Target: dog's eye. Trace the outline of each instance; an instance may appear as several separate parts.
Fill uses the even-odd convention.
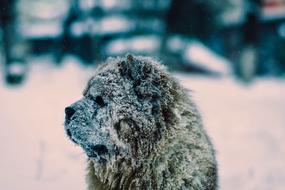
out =
[[[102,97],[100,96],[96,96],[95,98],[95,102],[101,107],[105,106],[105,103]]]

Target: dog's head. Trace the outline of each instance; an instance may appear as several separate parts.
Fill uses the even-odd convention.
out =
[[[112,160],[131,158],[134,159],[143,159],[148,156],[155,146],[155,144],[163,138],[163,135],[171,123],[175,121],[175,115],[173,110],[175,106],[173,103],[177,97],[174,95],[175,91],[175,82],[158,62],[152,59],[144,57],[136,57],[129,55],[127,57],[110,59],[98,67],[93,78],[89,82],[83,94],[83,98],[66,108],[65,128],[66,132],[70,139],[83,148],[87,154],[89,158],[100,164],[104,164]]]

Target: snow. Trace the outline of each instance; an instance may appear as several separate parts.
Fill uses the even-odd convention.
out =
[[[36,1],[26,0],[19,0],[17,3],[17,11],[19,11],[20,15],[20,20],[25,21],[31,22],[36,20],[38,19],[43,21],[48,20],[55,20],[59,19],[61,20],[67,13],[69,9],[69,3],[71,3],[67,0],[56,1],[56,2],[49,0],[40,0]]]
[[[197,40],[193,39],[186,38],[178,35],[172,35],[167,41],[167,47],[168,47],[170,51],[174,52],[177,54],[181,54],[185,62],[199,67],[222,75],[228,75],[232,73],[231,68],[231,63],[227,59],[216,53],[201,42]]]
[[[63,31],[61,25],[61,23],[59,23],[51,21],[47,21],[45,22],[35,22],[32,24],[26,23],[19,27],[19,31],[21,31],[21,35],[26,38],[35,39],[41,39],[44,37],[49,38],[53,38],[57,37],[61,35]]]
[[[106,18],[101,20],[101,24],[99,24],[101,31],[100,31],[102,35],[108,33],[108,34],[117,33],[122,32],[120,33],[126,32],[134,28],[133,24],[131,22],[127,17],[116,15],[117,16],[112,16],[106,17]]]
[[[18,87],[5,86],[2,81],[0,88],[0,125],[2,130],[0,134],[0,188],[7,190],[18,190],[22,189],[37,190],[63,189],[76,190],[86,188],[84,178],[86,157],[82,150],[71,143],[66,137],[63,130],[64,114],[64,108],[81,97],[82,91],[94,69],[81,67],[77,59],[69,57],[65,59],[65,64],[61,67],[54,67],[50,58],[39,58],[31,60],[31,66],[28,79],[25,85]],[[191,89],[190,93],[198,104],[204,119],[205,126],[212,139],[217,151],[217,157],[219,165],[220,185],[220,190],[250,190],[254,189],[263,190],[280,190],[285,188],[285,79],[258,78],[252,85],[243,85],[231,77],[215,78],[209,78],[192,75],[184,75],[177,73],[175,75],[187,89]]]
[[[17,61],[13,62],[11,65],[11,62],[8,68],[7,67],[7,72],[10,73],[17,75],[23,75],[21,74],[25,73],[25,66],[21,63],[23,62],[18,62]]]
[[[107,52],[112,55],[117,55],[124,54],[127,52],[135,52],[143,54],[152,52],[156,52],[159,49],[160,45],[160,41],[158,36],[154,35],[139,35],[139,36],[127,38],[120,39],[114,40],[107,44],[105,50],[105,52]]]
[[[67,14],[69,9],[69,3],[67,0],[55,1],[51,2],[50,0],[40,0],[36,1],[24,0],[19,0],[17,5],[19,14],[18,18],[19,20],[18,31],[23,37],[31,39],[44,38],[42,37],[50,38],[59,37],[62,33],[62,24],[63,20]]]
[[[204,68],[207,69],[211,70],[211,71],[226,75],[231,73],[230,66],[230,62],[223,57],[217,54],[207,47],[200,42],[196,41],[193,41],[188,44],[187,43],[186,49],[184,53],[184,58],[192,63]]]
[[[96,20],[92,19],[87,19],[84,21],[75,22],[71,27],[71,33],[75,36],[80,36],[86,33],[89,33],[91,27],[92,34],[99,35],[107,35],[123,33],[129,32],[129,31],[134,29],[134,25],[127,17],[123,16],[115,15],[117,16],[110,16],[106,17],[103,19]]]

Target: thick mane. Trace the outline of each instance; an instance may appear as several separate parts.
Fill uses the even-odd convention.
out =
[[[195,105],[185,90],[166,70],[158,61],[147,57],[135,56],[130,55],[125,58],[120,58],[108,59],[106,63],[99,67],[95,73],[95,76],[89,81],[83,95],[87,96],[91,88],[95,88],[94,85],[99,85],[98,77],[108,83],[109,94],[113,94],[112,99],[116,104],[108,105],[106,113],[113,114],[111,129],[115,131],[111,134],[116,134],[117,142],[122,143],[121,147],[127,147],[123,153],[114,153],[114,155],[106,164],[102,164],[90,158],[88,162],[88,169],[87,181],[89,190],[110,189],[207,189],[212,190],[216,189],[217,177],[217,171],[214,151],[211,143],[206,133],[203,128],[200,115]],[[119,90],[112,90],[112,85]],[[112,117],[107,114],[103,117]]]
[[[66,109],[66,119],[65,126],[67,134],[73,142],[81,146],[88,156],[87,181],[89,190],[124,189],[201,189],[216,190],[217,176],[215,154],[211,143],[203,127],[200,115],[195,105],[184,88],[169,74],[164,66],[154,59],[147,57],[130,55],[126,57],[109,59],[103,64],[98,67],[83,93],[84,97],[73,104]]]

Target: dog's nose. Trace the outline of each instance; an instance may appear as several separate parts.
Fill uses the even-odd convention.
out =
[[[71,107],[67,107],[65,108],[66,120],[70,120],[73,115],[74,115],[75,111],[76,110]]]
[[[106,146],[104,145],[95,145],[93,148],[94,151],[97,152],[97,153],[99,156],[105,154],[109,153],[108,152],[108,150]]]

